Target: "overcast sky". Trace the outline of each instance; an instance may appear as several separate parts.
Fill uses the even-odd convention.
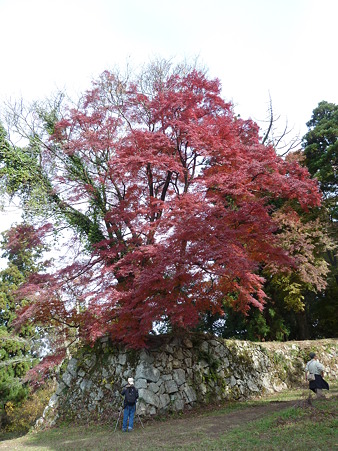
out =
[[[0,88],[0,110],[5,99],[22,97],[27,100],[45,97],[57,89],[66,89],[71,92],[80,92],[90,87],[90,81],[103,71],[117,65],[123,68],[128,60],[135,65],[144,63],[157,56],[180,59],[198,56],[201,63],[209,69],[209,76],[220,78],[223,88],[223,97],[234,102],[236,113],[258,120],[265,119],[270,92],[275,112],[302,136],[306,131],[306,122],[310,119],[312,111],[321,100],[338,103],[337,36],[338,0],[332,0],[159,0],[0,0],[0,31],[1,53]],[[0,215],[0,230],[8,227],[13,218],[12,214]]]

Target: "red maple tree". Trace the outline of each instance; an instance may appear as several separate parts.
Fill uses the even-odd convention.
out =
[[[76,326],[82,339],[89,342],[106,333],[132,347],[144,346],[155,321],[168,323],[176,327],[190,328],[195,326],[204,312],[221,313],[225,301],[245,313],[252,306],[262,309],[266,300],[263,288],[264,280],[258,273],[259,268],[285,268],[295,263],[279,243],[278,226],[272,214],[280,203],[288,203],[288,209],[306,208],[320,204],[318,185],[310,179],[306,169],[280,158],[272,147],[261,145],[258,126],[252,121],[239,119],[234,113],[232,105],[221,98],[219,80],[210,80],[200,71],[192,70],[150,80],[123,81],[111,72],[105,72],[85,95],[78,108],[69,110],[66,116],[56,124],[51,140],[43,148],[41,158],[55,174],[50,179],[54,193],[62,203],[88,219],[82,230],[91,245],[91,254],[84,254],[71,264],[51,274],[37,275],[25,289],[25,295],[31,297],[31,304],[21,314],[21,322],[29,318],[45,323],[53,318]]]

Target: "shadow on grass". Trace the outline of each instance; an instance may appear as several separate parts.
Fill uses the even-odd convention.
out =
[[[126,450],[133,449],[150,451],[163,449],[192,450],[282,449],[285,445],[290,449],[296,449],[295,444],[302,450],[308,445],[317,445],[316,449],[322,449],[320,440],[325,440],[329,443],[333,443],[333,428],[337,415],[337,384],[332,384],[329,397],[325,400],[317,400],[311,395],[311,404],[305,402],[309,399],[309,390],[302,389],[276,394],[257,400],[210,406],[205,408],[200,408],[175,418],[169,417],[164,421],[147,421],[143,430],[138,421],[132,433],[121,433],[120,426],[115,433],[115,422],[108,426],[97,425],[83,426],[68,425],[36,433],[30,433],[23,437],[0,443],[0,449],[35,450],[51,450],[55,451],[68,450]],[[313,436],[311,424],[316,431],[317,436]],[[291,436],[294,442],[287,444]]]

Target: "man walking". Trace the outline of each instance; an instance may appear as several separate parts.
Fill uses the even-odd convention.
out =
[[[321,398],[325,397],[322,392],[322,389],[329,390],[329,384],[323,379],[324,373],[324,366],[318,361],[318,357],[315,352],[310,352],[309,356],[311,360],[306,364],[305,371],[305,377],[308,382],[309,380],[309,389],[316,393],[317,398]]]
[[[128,378],[128,383],[122,391],[122,395],[126,398],[124,398],[124,412],[122,430],[123,432],[127,432],[127,424],[129,419],[128,429],[129,433],[133,428],[134,417],[136,409],[136,404],[138,397],[138,391],[134,385],[134,381],[133,378]]]

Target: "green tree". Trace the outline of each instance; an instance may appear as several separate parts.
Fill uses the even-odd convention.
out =
[[[303,139],[303,145],[305,158],[304,163],[308,168],[311,175],[319,180],[324,199],[323,207],[319,212],[323,221],[327,223],[327,233],[335,245],[328,246],[323,254],[329,265],[329,273],[327,277],[327,287],[323,292],[311,297],[308,313],[309,321],[312,326],[314,338],[321,337],[332,337],[337,336],[338,326],[337,322],[338,314],[338,262],[337,258],[338,238],[338,164],[338,105],[323,100],[313,111],[311,119],[307,124],[309,130]]]
[[[265,324],[260,319],[261,330],[266,332],[265,339],[300,339],[332,337],[337,335],[338,301],[337,236],[337,166],[338,144],[338,105],[326,102],[320,102],[313,112],[312,118],[307,124],[309,130],[303,139],[304,151],[291,152],[286,158],[290,161],[294,160],[306,165],[311,175],[318,179],[323,196],[323,203],[321,207],[308,213],[299,212],[301,220],[295,222],[282,215],[279,220],[283,231],[281,235],[285,247],[297,261],[297,267],[288,273],[269,275],[265,272],[266,281],[265,288],[270,298],[269,307],[256,317],[264,316]],[[255,324],[256,318],[250,318],[245,321]]]
[[[318,179],[325,199],[325,204],[332,220],[338,220],[337,190],[338,188],[338,105],[322,101],[318,105],[313,111],[312,118],[307,124],[309,130],[303,139],[303,143],[305,158],[305,163],[309,170],[310,174]]]
[[[36,334],[36,328],[28,323],[17,334],[13,327],[17,309],[25,305],[27,301],[17,298],[16,293],[17,289],[28,280],[29,276],[42,268],[43,264],[39,263],[44,247],[36,235],[33,227],[25,224],[21,224],[4,233],[1,245],[3,252],[2,256],[8,258],[8,266],[0,272],[0,395],[1,403],[0,410],[2,418],[2,423],[6,423],[6,406],[10,403],[16,405],[26,398],[29,391],[28,386],[24,381],[24,377],[29,369],[37,362],[36,345],[34,338]]]
[[[268,296],[267,307],[261,312],[257,309],[252,309],[245,315],[241,312],[229,308],[231,301],[226,302],[223,322],[218,318],[214,318],[217,328],[213,325],[210,317],[204,319],[203,325],[206,330],[214,331],[226,338],[234,337],[252,340],[285,340],[289,338],[296,339],[308,339],[317,332],[312,329],[314,325],[318,326],[316,321],[312,322],[309,316],[309,312],[313,302],[326,287],[326,280],[328,273],[328,264],[324,258],[323,253],[331,244],[320,221],[311,219],[308,214],[304,214],[300,217],[281,208],[272,214],[279,225],[279,239],[283,246],[294,259],[295,266],[287,271],[277,271],[272,267],[262,268],[261,273],[265,280],[264,289]]]

